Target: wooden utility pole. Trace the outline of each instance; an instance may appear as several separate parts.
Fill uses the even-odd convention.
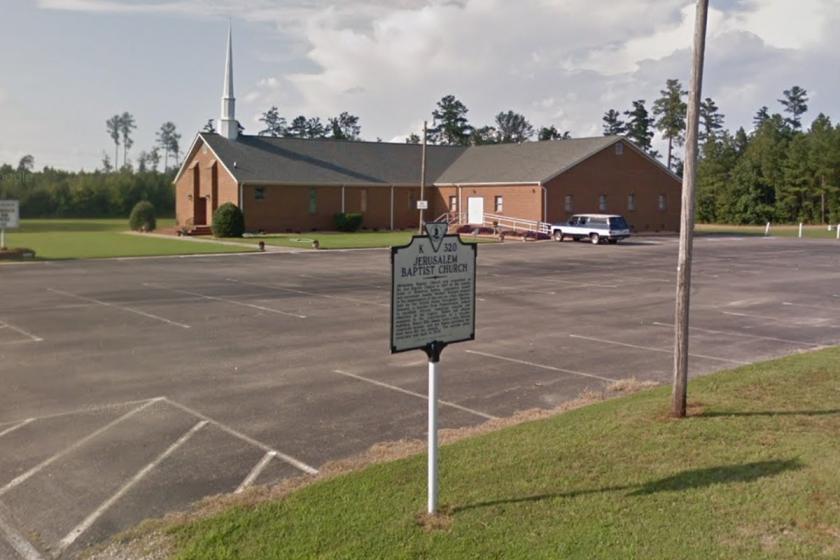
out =
[[[423,128],[422,150],[421,159],[421,168],[420,191],[420,200],[424,200],[425,179],[426,171],[426,160],[427,138],[427,121],[424,121]],[[424,209],[419,209],[419,233],[422,234],[424,227]]]
[[[693,239],[695,204],[695,187],[698,147],[699,112],[701,99],[708,7],[708,0],[697,0],[691,75],[687,115],[687,130],[681,206],[681,222],[676,293],[674,355],[674,374],[672,398],[672,415],[681,418],[686,416],[687,402],[687,380],[689,349],[689,320]]]

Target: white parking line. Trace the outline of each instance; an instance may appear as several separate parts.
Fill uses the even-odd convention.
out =
[[[802,326],[838,328],[836,325],[826,324],[831,319],[826,318],[813,317],[806,321],[799,321],[756,314],[739,312],[721,311],[722,314],[733,316],[760,319],[777,323],[783,323]]]
[[[231,278],[224,279],[229,282],[235,283],[268,289],[324,298],[329,299],[340,300],[367,305],[374,305],[386,307],[390,307],[390,303],[384,303],[356,298],[313,292],[282,286],[254,283]]]
[[[239,486],[237,488],[234,493],[237,494],[242,492],[252,484],[270,462],[276,455],[276,453],[272,451],[268,451],[249,473]]]
[[[668,354],[673,355],[673,350],[638,345],[616,341],[592,337],[570,334],[568,337],[601,343],[644,350],[648,351]],[[750,363],[742,361],[706,355],[700,354],[690,353],[689,356],[697,358],[712,360],[743,365]]]
[[[615,379],[601,376],[594,374],[561,368],[556,367],[498,355],[474,350],[465,350],[466,353],[473,354],[528,366],[573,375],[595,379],[611,383],[617,380]]]
[[[780,342],[798,345],[804,345],[818,347],[822,346],[822,344],[795,340],[751,334],[742,332],[722,330],[710,329],[693,326],[689,329],[712,334],[719,334],[733,336]],[[652,325],[670,328],[674,328],[674,324],[659,322],[653,322]]]
[[[190,295],[206,300],[215,301],[236,305],[287,316],[303,319],[308,318],[304,315],[283,311],[259,305],[234,300],[227,298],[207,295],[180,289],[170,288],[150,283],[143,283],[144,286]]]
[[[12,325],[4,321],[0,321],[0,325],[3,328],[8,328],[25,336],[29,338],[33,342],[40,342],[44,340],[43,338],[34,335],[22,329]]]
[[[826,306],[811,305],[789,302],[782,302],[782,306],[792,306],[812,309],[816,309],[824,311],[826,310]]]
[[[427,400],[429,396],[409,390],[355,374],[340,370],[333,370],[333,372],[342,375],[395,391],[422,399]],[[440,404],[473,414],[488,420],[496,419],[497,417],[447,401],[439,400]]]
[[[26,425],[35,420],[34,418],[28,418],[0,432],[0,438]]]
[[[16,530],[12,526],[5,514],[2,507],[0,507],[0,532],[5,538],[5,539],[23,560],[44,560],[44,558],[35,548],[31,543]]]
[[[279,451],[216,420],[192,408],[168,398],[164,398],[165,402],[190,414],[198,418],[209,422],[224,431],[246,442],[267,452],[274,452],[275,456],[304,472],[310,474],[318,474],[317,469],[297,459]]]
[[[33,417],[29,419],[17,420],[10,422],[5,422],[0,425],[7,425],[26,421],[30,421],[50,419],[65,416],[90,413],[116,408],[126,407],[137,404],[143,404],[157,400],[164,400],[164,396],[152,398],[142,399],[102,405],[51,414],[41,416]]]
[[[104,306],[122,310],[142,316],[153,319],[175,326],[186,329],[192,328],[189,325],[181,323],[153,314],[130,307],[107,302],[93,298],[82,296],[61,290],[51,288],[47,288],[48,291],[58,294],[98,304]]]
[[[54,462],[80,447],[101,434],[147,408],[153,404],[163,399],[157,399],[151,400],[121,416],[67,447],[23,473],[8,483],[0,489],[0,496],[24,482]]]
[[[128,492],[132,487],[193,436],[199,430],[209,423],[205,421],[200,421],[161,454],[137,473],[114,494],[98,507],[64,537],[59,542],[57,549],[60,554],[68,548],[82,534],[93,525],[100,516],[118,500]]]

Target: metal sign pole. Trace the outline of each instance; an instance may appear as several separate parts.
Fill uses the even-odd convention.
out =
[[[446,344],[435,341],[426,348],[428,359],[428,432],[427,436],[428,442],[427,495],[427,513],[433,515],[437,513],[438,484],[437,467],[438,443],[437,420],[437,400],[438,375],[440,355]]]
[[[427,512],[431,515],[436,513],[437,509],[438,486],[437,483],[437,450],[438,446],[437,427],[437,379],[439,362],[434,361],[430,358],[428,364],[429,379],[428,394],[428,481]]]

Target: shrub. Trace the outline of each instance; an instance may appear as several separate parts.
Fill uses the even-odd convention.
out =
[[[155,210],[152,204],[147,201],[140,201],[135,204],[130,214],[129,221],[130,229],[134,231],[151,231],[155,230],[156,226]]]
[[[213,217],[211,229],[215,237],[241,237],[244,232],[244,217],[240,209],[235,205],[231,203],[225,203],[218,207],[213,214]]]
[[[473,233],[475,229],[473,226],[469,225],[462,225],[457,228],[456,233],[461,234],[471,234]]]
[[[343,232],[356,232],[361,228],[363,220],[363,215],[360,213],[338,213],[334,215],[334,221],[336,229]]]

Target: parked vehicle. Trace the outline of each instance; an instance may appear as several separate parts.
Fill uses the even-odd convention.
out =
[[[552,237],[557,241],[563,241],[567,238],[571,238],[575,241],[587,239],[594,244],[600,244],[603,240],[615,245],[619,240],[630,237],[630,228],[623,216],[602,214],[579,214],[571,217],[569,221],[565,223],[552,224],[550,230]]]

